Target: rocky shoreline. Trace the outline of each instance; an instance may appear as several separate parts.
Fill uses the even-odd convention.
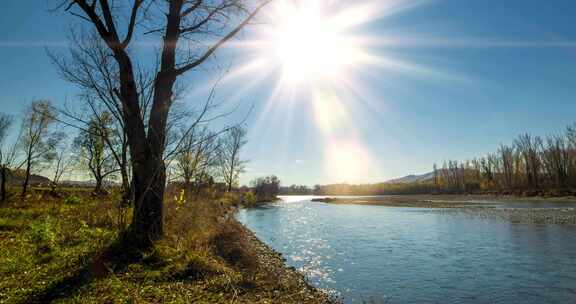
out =
[[[258,257],[258,262],[262,270],[274,276],[277,287],[273,292],[274,303],[292,303],[331,304],[341,303],[341,301],[328,293],[309,284],[303,274],[299,272],[293,267],[286,265],[286,260],[281,253],[276,251],[259,239],[253,232],[243,225],[240,224],[244,231],[248,241]],[[227,216],[233,216],[230,212]]]
[[[339,303],[339,301],[324,291],[310,285],[306,280],[305,276],[294,268],[286,265],[286,261],[283,256],[257,238],[249,229],[245,228],[249,237],[250,241],[254,247],[258,256],[259,262],[263,268],[277,276],[279,286],[282,286],[282,289],[274,291],[277,296],[278,303],[284,303],[283,299],[290,298],[292,302],[317,304],[322,303]]]

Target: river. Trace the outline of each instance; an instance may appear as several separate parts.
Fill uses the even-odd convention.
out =
[[[241,209],[236,217],[263,241],[284,255],[288,264],[303,272],[313,285],[337,294],[347,303],[558,303],[576,303],[576,225],[560,225],[514,224],[503,220],[474,218],[457,213],[421,208],[407,208],[355,205],[335,205],[309,201],[312,197],[284,197],[281,202],[254,209]]]

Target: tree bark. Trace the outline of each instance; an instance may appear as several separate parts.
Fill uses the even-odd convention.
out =
[[[133,214],[133,219],[130,231],[132,235],[132,239],[137,246],[141,248],[145,248],[152,245],[154,241],[163,236],[163,200],[165,189],[166,174],[162,158],[149,160],[146,165],[138,168],[134,175],[134,184],[135,204]]]
[[[94,193],[97,195],[101,194],[102,193],[103,193],[102,183],[102,179],[98,179],[100,178],[96,179],[96,184],[94,189]]]
[[[6,189],[7,179],[7,169],[6,167],[2,167],[0,170],[1,181],[0,188],[0,196],[1,202],[5,202],[7,197]]]
[[[155,78],[153,99],[148,126],[147,136],[140,137],[145,141],[134,142],[137,138],[137,134],[129,134],[133,131],[145,133],[143,125],[141,130],[132,130],[128,127],[130,143],[130,149],[132,157],[139,156],[133,163],[135,199],[134,215],[131,230],[133,239],[139,247],[146,247],[152,245],[153,241],[163,237],[163,204],[166,181],[166,171],[163,156],[165,145],[167,118],[172,101],[173,89],[177,76],[175,69],[176,53],[176,46],[178,42],[181,15],[180,14],[183,1],[171,1],[167,18],[166,32],[163,43],[163,48],[160,63],[160,69]],[[128,57],[128,64],[125,68],[131,69],[125,76],[131,78],[132,86],[126,88],[131,95],[138,96],[134,79],[131,64]],[[134,99],[134,104],[138,106],[138,99]],[[125,102],[131,101],[125,98]],[[121,75],[123,69],[121,64]]]
[[[29,183],[31,170],[31,162],[29,161],[27,161],[26,169],[25,178],[22,188],[21,196],[24,197],[25,197]]]
[[[125,167],[121,168],[122,188],[122,205],[127,207],[130,203],[131,199],[131,183],[129,179],[128,174],[126,171]]]

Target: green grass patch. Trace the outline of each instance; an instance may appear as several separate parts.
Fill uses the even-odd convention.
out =
[[[0,209],[0,303],[259,303],[302,303],[311,296],[293,287],[293,279],[278,280],[278,271],[263,265],[245,231],[231,216],[234,197],[230,195],[223,201],[199,201],[174,195],[179,199],[167,201],[165,210],[166,236],[151,249],[145,252],[136,251],[124,243],[120,231],[132,210],[118,207],[118,197],[94,198],[87,195],[80,197],[77,193],[56,197],[34,193],[25,201],[15,201]],[[72,202],[70,198],[78,195],[80,199]],[[324,302],[319,298],[314,303]]]

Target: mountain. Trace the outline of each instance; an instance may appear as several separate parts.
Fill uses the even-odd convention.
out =
[[[414,174],[386,181],[386,183],[408,183],[423,182],[432,180],[434,177],[434,172],[430,172],[424,174],[418,175],[414,175]]]

